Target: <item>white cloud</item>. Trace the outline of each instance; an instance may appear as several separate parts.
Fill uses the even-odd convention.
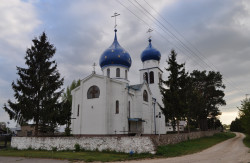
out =
[[[30,36],[27,34],[30,34],[41,22],[37,19],[37,15],[34,8],[31,3],[20,1],[22,0],[1,0],[0,7],[0,38],[5,44],[12,47],[13,48],[23,48],[25,41],[27,44],[30,40]]]

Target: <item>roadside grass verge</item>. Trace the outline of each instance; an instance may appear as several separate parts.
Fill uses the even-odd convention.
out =
[[[205,137],[197,139],[187,141],[176,144],[163,146],[159,146],[156,154],[161,156],[168,157],[173,157],[190,154],[198,152],[208,148],[216,144],[228,139],[232,138],[236,136],[234,133],[218,133],[213,136],[209,137]]]
[[[34,150],[31,149],[27,150],[19,150],[11,148],[0,150],[0,156],[24,157],[33,158],[44,158],[61,159],[65,159],[73,161],[75,160],[79,160],[87,162],[99,161],[101,162],[120,161],[131,160],[151,158],[168,157],[173,157],[198,152],[205,149],[210,147],[218,143],[233,137],[236,135],[232,133],[218,133],[211,137],[206,137],[194,140],[191,140],[172,145],[160,146],[158,147],[156,155],[148,154],[150,153],[138,154],[133,154],[132,156],[128,155],[130,154],[110,151],[98,152],[100,151],[81,151],[77,152],[73,151],[56,151]]]
[[[243,140],[243,142],[249,149],[250,147],[250,135],[245,134],[247,135],[246,136]]]
[[[152,158],[155,156],[153,155],[148,153],[142,154],[133,154],[131,157],[130,155],[126,153],[112,152],[108,152],[88,151],[81,151],[77,152],[71,151],[55,151],[35,150],[21,150],[11,149],[8,149],[4,150],[0,150],[0,156],[7,156],[35,158],[42,158],[61,159],[65,159],[73,161],[81,160],[82,161],[88,162],[99,161],[103,162],[118,161],[133,160],[147,158]]]

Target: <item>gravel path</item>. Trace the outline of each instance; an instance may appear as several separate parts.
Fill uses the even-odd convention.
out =
[[[244,146],[243,142],[242,141],[245,136],[244,134],[240,133],[236,133],[236,137],[233,138],[218,144],[201,152],[189,155],[178,157],[162,159],[156,159],[148,160],[134,161],[122,162],[125,163],[137,163],[141,162],[146,163],[250,163],[250,149]]]

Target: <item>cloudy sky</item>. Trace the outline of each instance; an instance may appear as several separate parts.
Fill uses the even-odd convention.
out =
[[[11,82],[17,79],[16,71],[16,66],[25,67],[24,60],[25,52],[32,44],[32,39],[39,36],[44,30],[47,34],[50,42],[56,46],[57,50],[55,56],[61,76],[65,79],[64,87],[70,84],[73,79],[81,79],[92,73],[92,63],[99,63],[99,58],[103,51],[111,45],[114,37],[114,21],[111,17],[115,11],[121,14],[117,19],[118,39],[120,44],[130,53],[132,60],[132,65],[129,73],[130,83],[135,84],[139,83],[139,70],[142,66],[140,59],[140,53],[146,48],[148,35],[146,32],[148,28],[153,29],[152,35],[153,45],[162,53],[161,66],[162,69],[167,66],[166,61],[171,49],[175,49],[178,54],[178,63],[186,62],[186,69],[190,72],[195,69],[220,71],[223,75],[226,87],[225,94],[227,105],[220,108],[223,114],[220,118],[223,123],[228,124],[237,116],[237,107],[240,106],[240,101],[246,97],[245,94],[250,94],[250,74],[249,70],[250,60],[250,0],[190,0],[186,1],[180,0],[104,0],[9,0],[0,0],[0,121],[11,122],[10,126],[14,127],[15,123],[9,120],[8,116],[2,108],[8,99],[14,100],[11,86]],[[96,68],[97,73],[102,74],[101,70],[98,65]],[[166,71],[163,77],[167,77]]]

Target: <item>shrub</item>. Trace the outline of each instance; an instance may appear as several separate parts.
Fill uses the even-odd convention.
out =
[[[57,147],[52,147],[52,151],[57,151]]]
[[[79,150],[81,149],[79,144],[78,143],[74,145],[75,151],[77,152],[81,151]]]

